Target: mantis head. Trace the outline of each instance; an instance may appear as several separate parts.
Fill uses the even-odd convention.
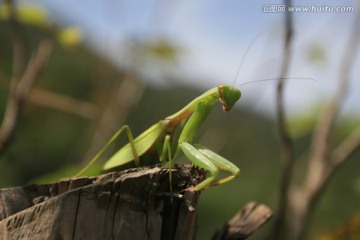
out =
[[[223,105],[223,110],[226,112],[230,111],[239,98],[240,98],[241,94],[240,90],[238,90],[238,89],[225,84],[222,84],[218,86],[219,100]]]

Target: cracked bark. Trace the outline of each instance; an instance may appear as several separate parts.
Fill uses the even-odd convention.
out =
[[[176,194],[172,201],[169,194],[168,170],[160,167],[148,167],[143,168],[111,173],[95,177],[78,178],[61,181],[53,184],[35,185],[5,189],[0,190],[0,239],[131,239],[170,239],[194,239],[196,226],[195,221],[195,214],[199,193],[185,191],[184,195]],[[174,192],[185,189],[203,178],[205,173],[194,168],[182,167],[173,173]]]
[[[172,183],[173,194],[169,194],[169,170],[158,166],[146,167],[126,170],[121,172],[114,172],[94,177],[84,177],[65,180],[50,184],[24,186],[5,189],[0,189],[0,240],[15,239],[133,239],[182,239],[190,240],[196,238],[196,211],[200,193],[184,190],[197,184],[205,178],[205,172],[189,165],[174,168]],[[265,206],[251,202],[246,206],[216,233],[216,239],[244,239],[268,221],[272,215],[272,211]]]

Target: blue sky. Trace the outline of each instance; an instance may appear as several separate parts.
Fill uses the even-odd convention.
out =
[[[78,26],[83,29],[89,45],[98,52],[120,65],[126,65],[124,42],[134,35],[140,38],[166,38],[181,46],[182,52],[177,68],[173,70],[173,74],[181,76],[185,83],[204,90],[222,83],[232,84],[242,58],[252,42],[256,39],[244,61],[236,84],[260,79],[277,77],[281,61],[281,50],[283,38],[283,13],[270,13],[262,11],[270,6],[282,4],[282,1],[223,0],[171,1],[110,0],[106,1],[93,0],[81,1],[59,0],[32,0],[32,2],[44,5],[60,22]],[[293,1],[293,5],[323,7],[354,6],[355,12],[300,12],[294,14],[295,41],[293,47],[293,57],[289,77],[313,78],[317,81],[301,80],[290,80],[286,90],[286,105],[291,114],[301,113],[317,106],[326,100],[336,88],[342,54],[353,23],[355,13],[359,9],[358,1],[305,1]],[[274,111],[275,91],[276,82],[268,82],[240,87],[243,94],[241,104],[250,105],[255,109],[272,114]],[[352,85],[350,94],[346,104],[346,111],[360,115],[360,69],[355,67],[352,73]],[[326,58],[321,62],[308,61],[310,49],[315,46],[324,52]],[[161,78],[156,76],[151,78],[158,81],[148,83],[159,85]],[[354,66],[359,66],[359,56],[357,58]]]

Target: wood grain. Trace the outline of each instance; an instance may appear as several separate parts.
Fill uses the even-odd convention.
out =
[[[186,191],[182,194],[170,195],[169,190],[169,170],[156,166],[110,173],[96,177],[70,179],[51,184],[18,187],[0,190],[0,239],[120,239],[195,239],[195,211],[200,193]],[[195,184],[205,176],[203,171],[187,166],[173,170],[173,192],[179,192]]]

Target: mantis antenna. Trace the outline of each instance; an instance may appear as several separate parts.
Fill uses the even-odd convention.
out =
[[[261,34],[260,32],[259,34],[255,36],[255,37],[248,47],[247,48],[244,55],[243,56],[238,67],[237,72],[235,76],[235,78],[233,82],[232,86],[234,86],[238,77],[240,70],[243,64],[245,59],[248,54],[249,50],[251,49],[254,44],[258,39]]]
[[[253,40],[247,48],[241,60],[236,73],[235,78],[232,85],[234,87],[242,66],[244,62],[247,55],[248,55],[249,51],[258,39],[262,33],[259,33],[259,34],[255,36]],[[248,84],[258,82],[272,81],[276,80],[289,79],[296,79],[301,80],[301,79],[305,80],[309,80],[316,81],[315,79],[311,78],[268,78],[270,79],[253,80],[255,81],[246,82],[242,84],[238,85],[239,86],[247,85]]]
[[[303,80],[307,80],[316,81],[315,79],[311,78],[269,78],[269,79],[253,80],[255,81],[246,82],[242,84],[239,85],[239,87],[245,85],[258,82],[272,81],[276,80],[287,79],[292,79]]]

